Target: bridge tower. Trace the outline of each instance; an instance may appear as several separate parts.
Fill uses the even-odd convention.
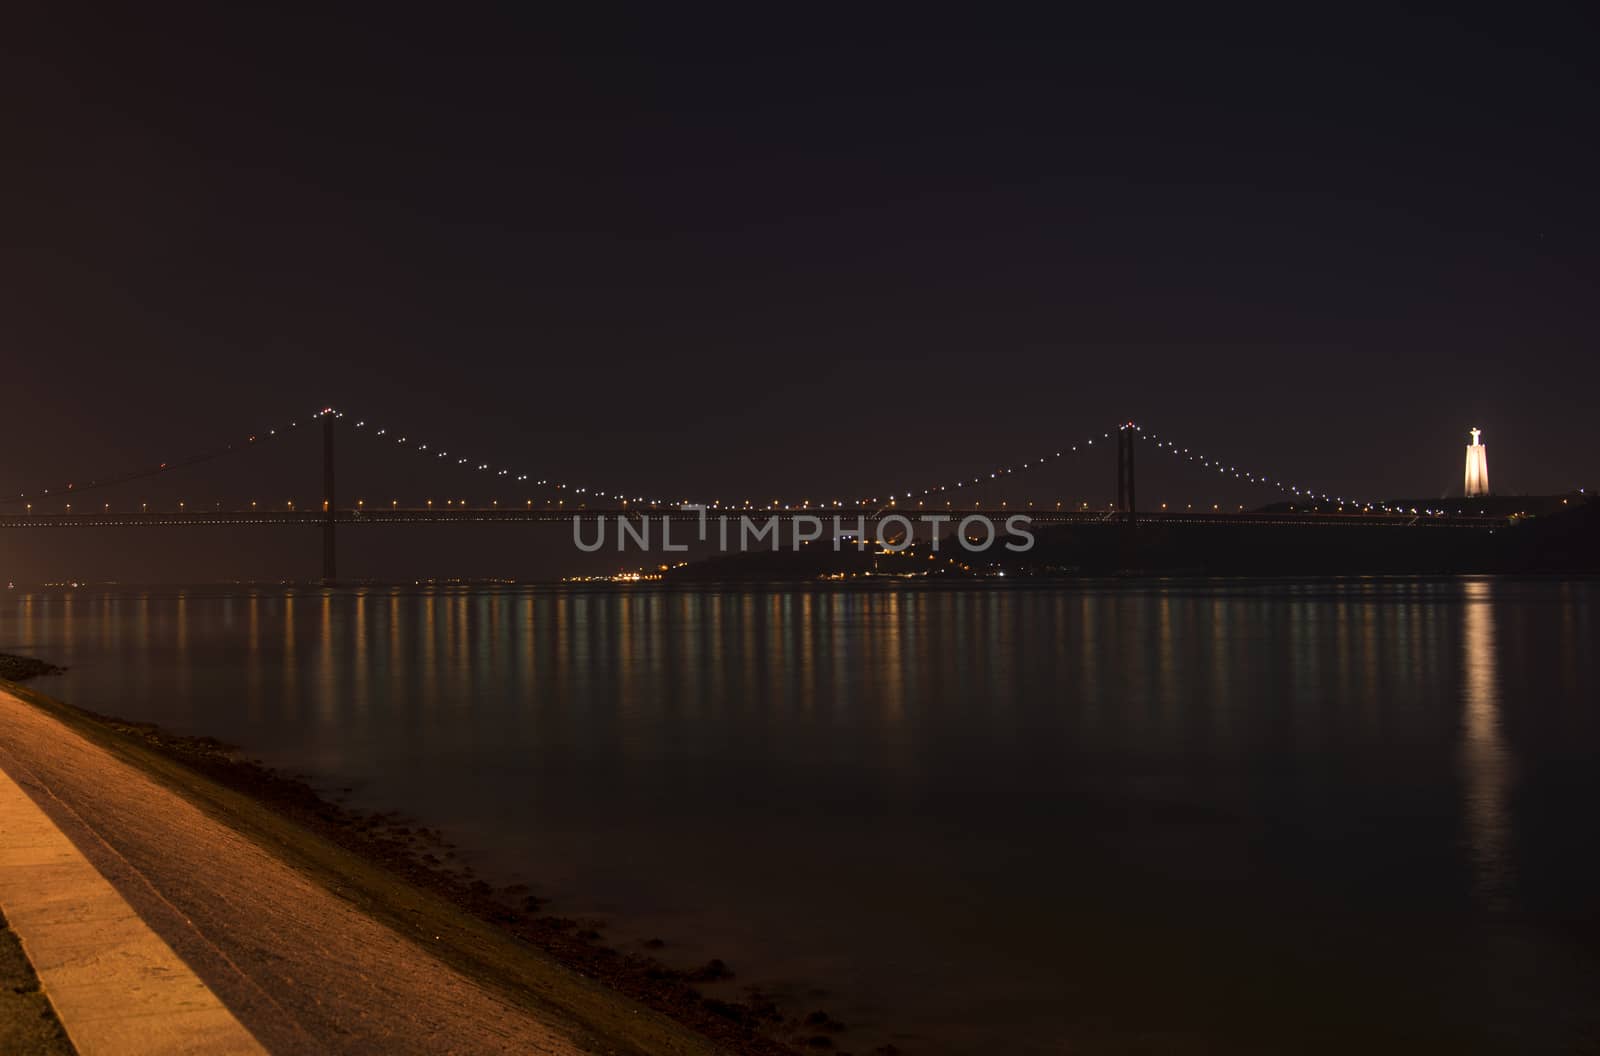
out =
[[[337,572],[336,559],[335,519],[336,511],[335,488],[334,432],[335,414],[330,407],[323,412],[323,512],[322,535],[322,584],[330,586],[334,584]]]
[[[1130,421],[1123,424],[1119,429],[1117,455],[1117,508],[1123,515],[1124,522],[1131,530],[1136,522],[1135,456],[1134,452],[1136,427],[1134,423]]]

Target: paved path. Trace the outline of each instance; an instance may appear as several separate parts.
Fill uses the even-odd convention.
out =
[[[144,921],[10,777],[0,771],[0,906],[16,931],[50,1001],[80,1056],[157,1056],[182,1053],[257,1056],[265,1051],[218,999]]]
[[[0,904],[37,969],[44,988],[82,1055],[142,1053],[483,1053],[568,1054],[582,1051],[562,1029],[449,967],[416,943],[370,917],[157,782],[13,695],[0,690]]]

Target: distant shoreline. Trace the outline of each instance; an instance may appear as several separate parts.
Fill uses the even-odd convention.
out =
[[[251,590],[325,592],[503,588],[509,590],[574,593],[694,592],[708,590],[813,589],[821,591],[869,589],[947,590],[1103,587],[1155,584],[1197,585],[1330,583],[1380,581],[1418,581],[1441,582],[1487,578],[1540,581],[1582,581],[1600,578],[1600,571],[1589,569],[1553,570],[1471,571],[1271,572],[1250,573],[1177,569],[1132,569],[1116,572],[1070,573],[1013,572],[955,577],[903,577],[886,573],[842,579],[821,577],[679,578],[641,582],[525,580],[457,581],[351,581],[330,585],[317,582],[270,582],[188,581],[136,583],[118,581],[17,585],[14,592],[72,591],[214,591]]]

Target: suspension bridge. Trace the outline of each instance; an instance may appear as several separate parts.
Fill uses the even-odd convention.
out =
[[[826,517],[870,526],[923,513],[1022,513],[1037,525],[1107,525],[1133,532],[1140,525],[1198,526],[1432,528],[1486,531],[1508,525],[1509,518],[1433,508],[1400,507],[1381,501],[1326,493],[1283,478],[1246,469],[1150,432],[1134,421],[1125,421],[1057,449],[974,476],[876,496],[825,501],[677,499],[620,492],[541,477],[429,444],[411,433],[379,426],[327,406],[308,416],[184,458],[135,470],[0,497],[0,529],[25,529],[277,526],[317,529],[321,533],[323,580],[336,580],[338,529],[379,525],[588,522],[621,517],[699,521],[707,515],[759,515],[762,520]],[[166,475],[247,451],[309,425],[321,430],[321,502],[311,508],[217,501],[212,503],[96,502],[101,491]],[[521,497],[472,502],[450,499],[417,503],[340,501],[337,455],[341,434],[362,434],[377,443],[479,479]],[[1141,509],[1137,497],[1137,452],[1142,446],[1150,457],[1176,459],[1197,471],[1258,488],[1275,499],[1266,507]],[[1088,502],[984,500],[980,490],[1070,458],[1115,449],[1116,501],[1093,509]]]

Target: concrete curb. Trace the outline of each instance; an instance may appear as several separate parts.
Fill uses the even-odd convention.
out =
[[[210,990],[148,925],[8,774],[0,768],[0,904],[38,976],[45,993],[80,1056],[157,1056],[161,1054],[265,1054],[265,1050]]]

